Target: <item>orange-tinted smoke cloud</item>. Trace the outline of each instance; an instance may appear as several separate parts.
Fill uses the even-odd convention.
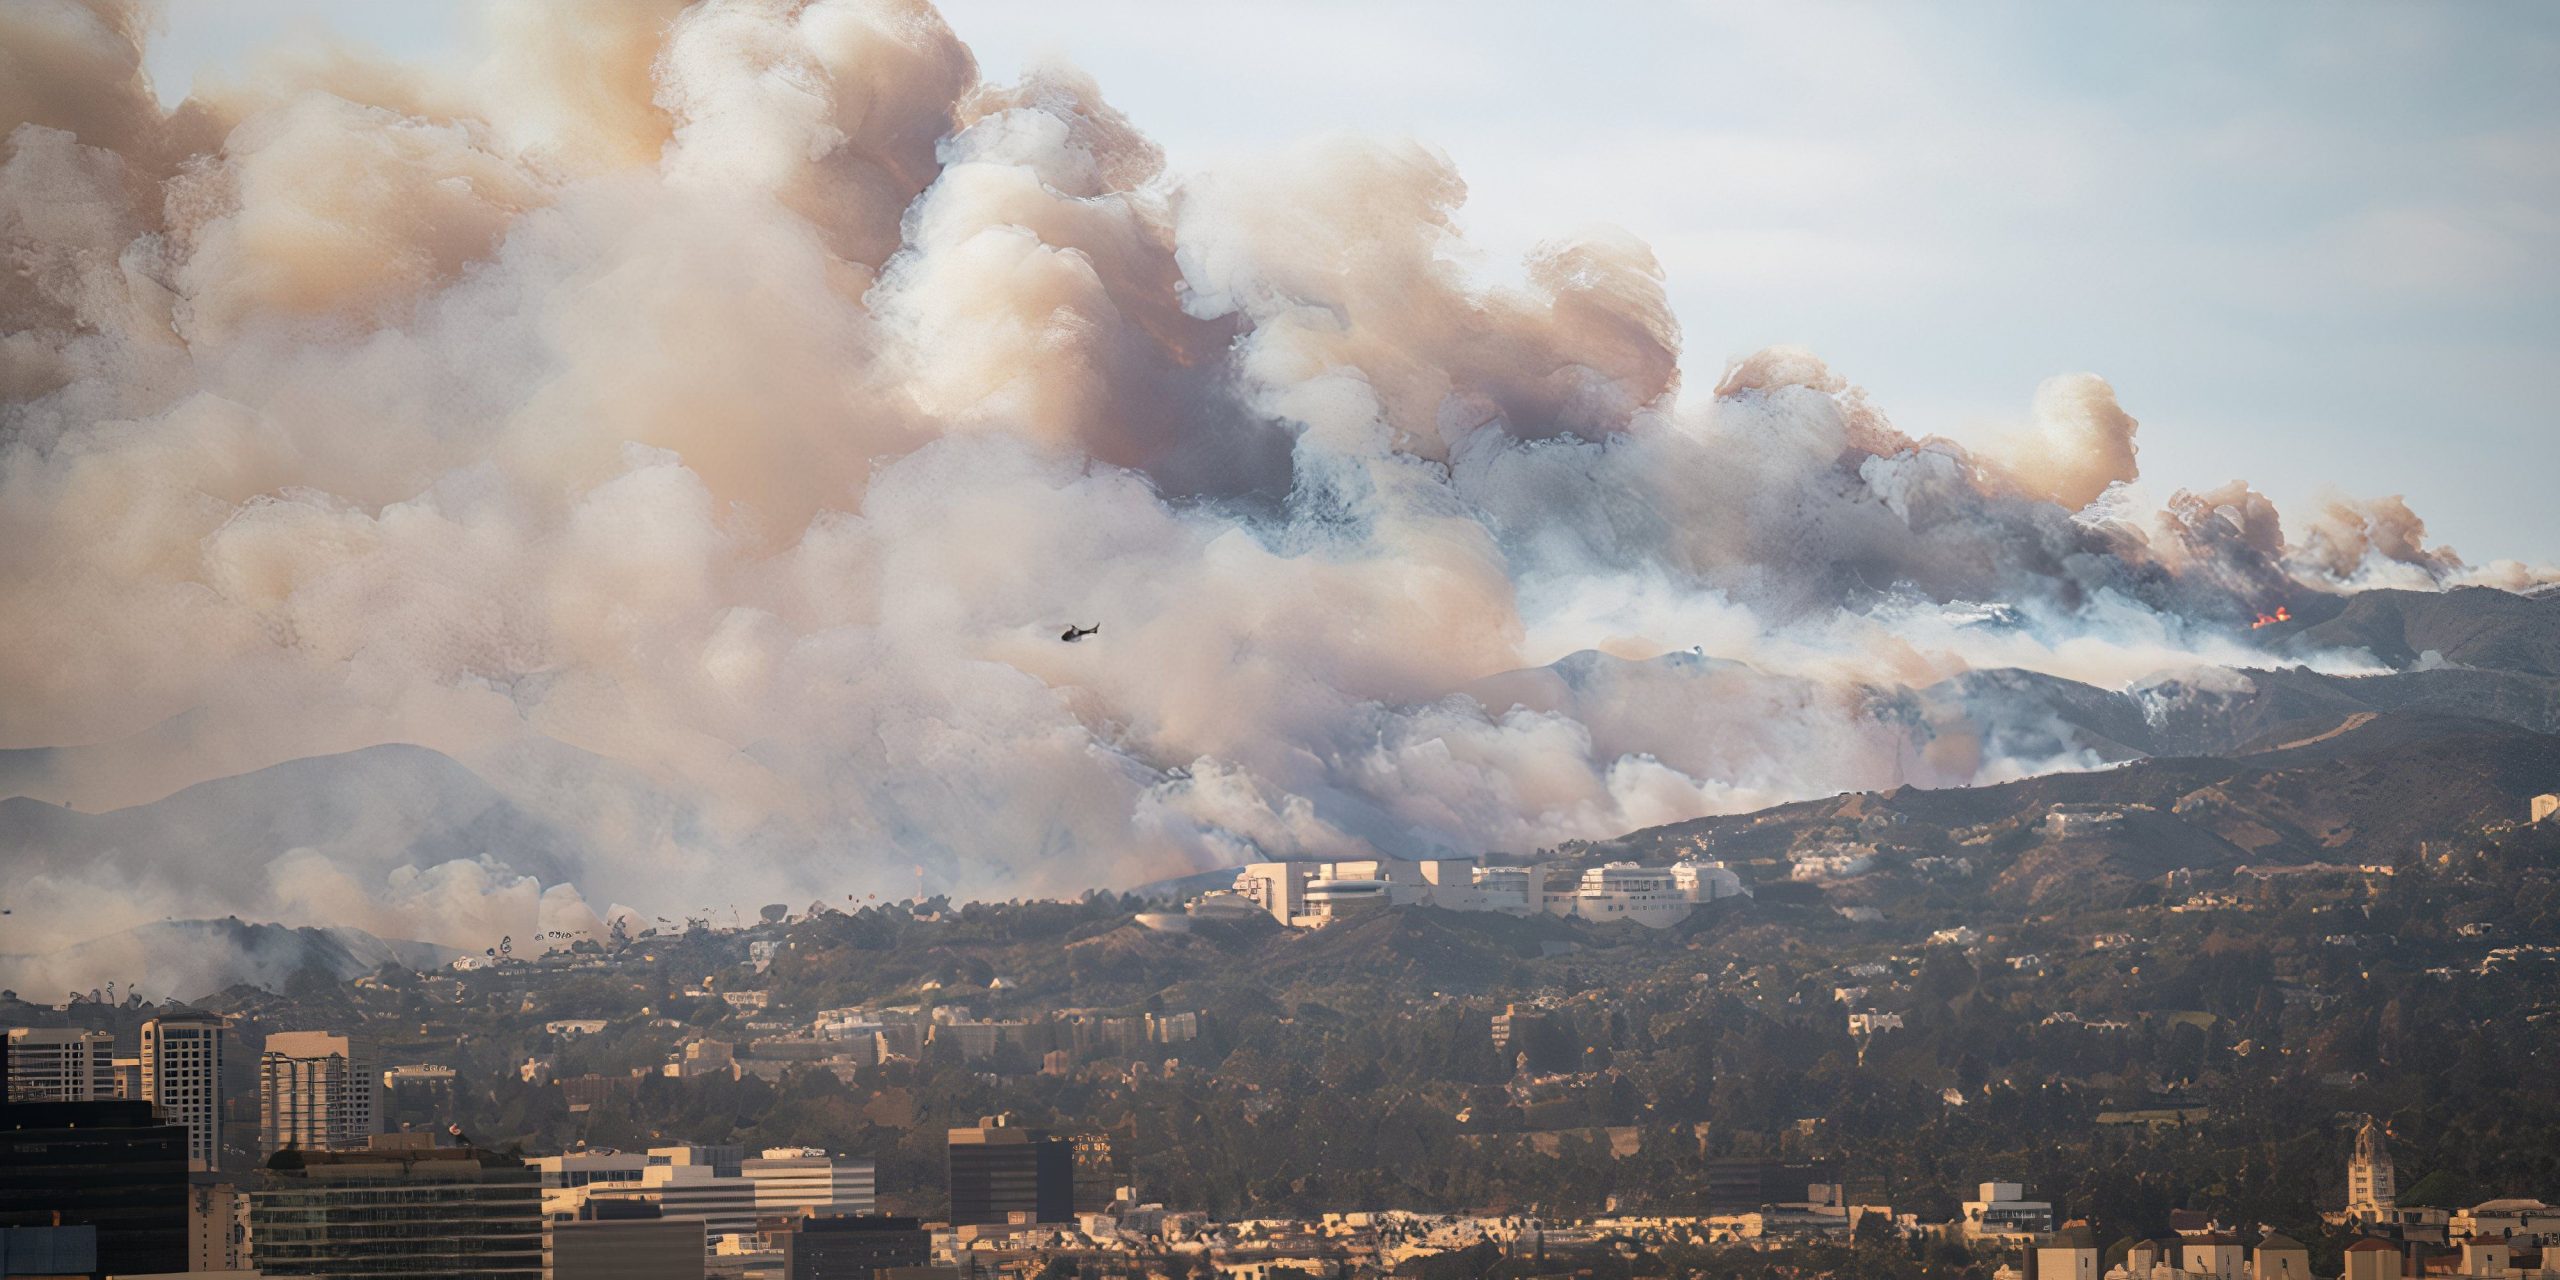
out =
[[[622,0],[492,6],[484,58],[452,75],[335,52],[284,56],[163,112],[140,70],[148,23],[130,5],[26,0],[0,14],[0,520],[0,747],[30,749],[15,790],[100,809],[302,756],[412,742],[446,753],[582,842],[566,899],[494,850],[407,869],[362,852],[249,848],[202,882],[137,862],[120,897],[80,867],[30,860],[28,890],[97,929],[164,910],[337,917],[476,948],[499,917],[737,893],[796,899],[905,886],[911,864],[959,892],[1074,891],[1257,853],[1519,849],[1805,794],[2025,768],[1871,713],[1870,686],[1929,682],[1985,664],[2121,679],[2176,661],[2245,657],[2244,623],[2279,592],[2467,573],[2397,502],[2331,506],[2294,537],[2246,487],[2176,498],[2156,518],[2100,518],[2137,471],[2136,421],[2094,375],[2048,380],[2013,433],[1975,446],[1910,438],[1817,357],[1783,349],[1742,358],[1710,393],[1681,398],[1679,325],[1647,246],[1609,231],[1541,246],[1515,284],[1485,285],[1458,267],[1464,182],[1444,155],[1413,141],[1328,138],[1231,172],[1179,173],[1091,79],[1064,67],[993,85],[935,11],[907,0]],[[1712,643],[1721,662],[1582,674],[1568,695],[1516,673],[1585,647],[1640,657]],[[2002,632],[1960,622],[1993,601],[2028,621]],[[1067,620],[1107,624],[1093,642],[1057,644]]]

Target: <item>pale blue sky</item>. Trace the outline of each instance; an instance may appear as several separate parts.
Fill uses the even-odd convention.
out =
[[[1344,130],[1417,136],[1448,151],[1471,182],[1468,229],[1501,254],[1591,222],[1618,223],[1649,240],[1663,259],[1686,331],[1692,387],[1707,386],[1728,357],[1774,342],[1810,346],[1862,384],[1906,431],[1966,436],[2023,412],[2036,381],[2058,371],[2102,372],[2141,420],[2146,496],[2245,476],[2295,511],[2330,486],[2358,495],[2404,492],[2435,533],[2473,559],[2560,557],[2560,5],[1565,5],[953,0],[944,12],[998,79],[1045,55],[1078,63],[1185,168],[1219,167],[1304,135]],[[475,36],[467,6],[287,0],[171,0],[151,68],[165,98],[283,34],[322,26],[402,57],[461,59]]]

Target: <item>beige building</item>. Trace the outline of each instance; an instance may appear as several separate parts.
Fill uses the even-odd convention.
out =
[[[2503,1198],[2486,1201],[2454,1212],[2447,1222],[2447,1237],[2458,1240],[2472,1238],[2538,1241],[2548,1244],[2560,1242],[2560,1208],[2529,1198]]]
[[[370,1043],[363,1038],[318,1031],[279,1033],[267,1038],[260,1062],[260,1136],[262,1149],[270,1154],[290,1147],[306,1151],[363,1149],[373,1134],[382,1132],[381,1077]]]
[[[238,1272],[248,1267],[247,1232],[248,1223],[247,1198],[239,1188],[228,1183],[198,1182],[189,1186],[189,1228],[190,1272]]]
[[[117,1098],[112,1036],[109,1032],[84,1029],[19,1027],[8,1030],[5,1051],[8,1056],[8,1102],[83,1102]]]
[[[2503,1279],[2512,1276],[2512,1249],[2506,1242],[2481,1239],[2463,1241],[2460,1247],[2460,1274],[2466,1277],[2494,1277]]]
[[[2384,1133],[2374,1118],[2368,1115],[2359,1129],[2348,1172],[2347,1214],[2350,1220],[2372,1222],[2389,1220],[2396,1205],[2396,1173]]]
[[[2344,1280],[2402,1280],[2402,1256],[2399,1249],[2388,1241],[2366,1237],[2348,1245],[2344,1253]]]
[[[707,1251],[705,1225],[700,1218],[666,1218],[655,1205],[630,1201],[606,1201],[584,1206],[576,1216],[547,1220],[544,1230],[546,1280],[703,1280]]]
[[[2309,1253],[2306,1244],[2282,1234],[2270,1232],[2261,1239],[2253,1253],[2251,1261],[2251,1280],[2311,1280]]]
[[[2179,1269],[2191,1276],[2213,1280],[2247,1280],[2245,1266],[2246,1245],[2238,1237],[2218,1232],[2182,1237],[2178,1243]]]
[[[2100,1251],[2093,1233],[2087,1226],[2075,1225],[2039,1241],[2033,1250],[2031,1280],[2100,1280]]]

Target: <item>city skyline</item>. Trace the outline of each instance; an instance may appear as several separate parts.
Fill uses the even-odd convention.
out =
[[[520,1280],[2560,1280],[2560,352],[2560,5],[1734,1],[1587,7],[1336,0],[0,0],[0,1273]]]

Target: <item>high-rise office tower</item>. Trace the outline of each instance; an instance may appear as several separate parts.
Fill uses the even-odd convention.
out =
[[[370,1136],[381,1131],[381,1079],[370,1044],[364,1038],[307,1030],[269,1035],[259,1062],[261,1149],[270,1154],[284,1149],[329,1150],[363,1147]]]
[[[292,1150],[271,1158],[259,1188],[250,1194],[250,1265],[265,1276],[432,1277],[436,1280],[540,1280],[544,1273],[541,1189],[535,1171],[512,1157],[470,1148],[430,1146],[426,1134],[375,1135],[364,1150]]]
[[[951,1221],[954,1226],[1019,1223],[1061,1223],[1074,1220],[1073,1155],[1069,1141],[1038,1129],[1013,1126],[1002,1117],[989,1117],[976,1127],[949,1129],[947,1151]]]
[[[165,1117],[186,1127],[189,1172],[207,1172],[219,1170],[221,1145],[222,1071],[227,1022],[216,1016],[178,1013],[151,1019],[142,1027],[140,1062],[143,1099],[160,1108]]]
[[[5,1051],[9,1061],[8,1101],[33,1102],[83,1102],[115,1099],[113,1037],[109,1032],[75,1028],[18,1027],[8,1030]]]
[[[151,1105],[138,1101],[0,1103],[0,1227],[92,1226],[96,1230],[96,1266],[106,1274],[142,1274],[184,1271],[188,1264],[186,1129],[155,1117]]]

